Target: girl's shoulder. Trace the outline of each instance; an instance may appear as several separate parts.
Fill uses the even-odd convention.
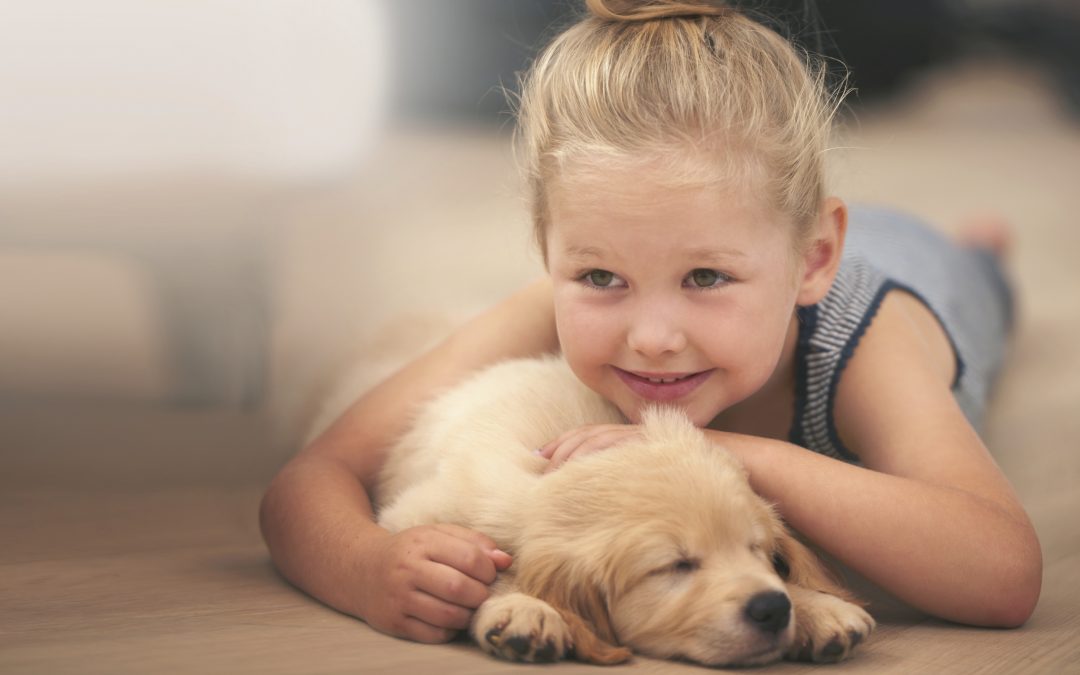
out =
[[[939,379],[946,378],[946,390],[971,424],[978,427],[992,386],[1003,362],[1012,319],[1011,293],[998,266],[974,249],[961,246],[911,216],[890,210],[853,208],[843,260],[832,288],[817,306],[799,309],[800,337],[797,355],[797,405],[791,440],[823,454],[851,461],[861,459],[842,434],[844,399],[852,390],[856,396],[866,395],[868,386],[897,385],[906,378],[904,372],[885,378],[887,365],[903,363],[908,369],[927,368]],[[849,370],[866,369],[881,376],[883,383],[864,382]]]
[[[903,290],[894,289],[885,295],[876,314],[836,383],[832,406],[832,427],[841,447],[868,467],[895,466],[895,462],[912,461],[939,446],[943,438],[976,436],[953,393],[957,364],[949,337],[935,315],[923,302]]]
[[[923,300],[860,260],[853,260],[844,265],[830,294],[819,305],[799,310],[799,338],[796,350],[796,408],[790,437],[796,444],[839,459],[856,462],[864,459],[846,427],[850,400],[877,395],[872,389],[887,385],[895,391],[918,387],[906,375],[918,372],[934,381],[948,396],[957,373],[958,363],[950,338],[935,314]],[[894,368],[899,368],[893,375],[885,374]]]

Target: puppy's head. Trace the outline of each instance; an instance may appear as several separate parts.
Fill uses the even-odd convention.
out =
[[[788,536],[773,510],[750,489],[744,471],[734,458],[712,444],[678,411],[662,409],[645,414],[643,437],[603,452],[573,460],[542,480],[530,520],[523,524],[522,546],[517,555],[518,579],[523,590],[544,599],[561,611],[575,631],[575,650],[579,659],[607,663],[629,657],[614,645],[623,645],[637,652],[663,658],[683,658],[709,665],[752,665],[778,659],[792,642],[794,629],[790,600],[772,558],[785,551]]]

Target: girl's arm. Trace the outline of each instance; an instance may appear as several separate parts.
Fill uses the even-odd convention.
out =
[[[360,398],[330,427],[282,468],[264,495],[260,510],[260,526],[276,567],[289,581],[334,608],[362,618],[381,631],[426,642],[450,640],[455,630],[466,628],[473,609],[487,597],[487,585],[494,581],[496,569],[506,568],[510,559],[488,537],[461,527],[441,526],[415,528],[393,535],[375,524],[370,496],[387,449],[404,430],[414,405],[475,370],[501,359],[552,352],[557,348],[549,280],[533,284],[464,326],[447,340]]]
[[[863,461],[863,468],[827,458],[783,442],[711,432],[744,461],[756,491],[776,503],[787,522],[845,564],[908,603],[938,617],[974,625],[1017,626],[1027,621],[1039,597],[1042,572],[1041,550],[1034,528],[1009,484],[955,402],[949,388],[952,374],[944,369],[906,296],[895,293],[888,296],[840,379],[834,414],[842,441]]]
[[[753,488],[775,504],[792,527],[854,570],[907,603],[931,615],[966,624],[995,627],[1014,627],[1023,624],[1034,610],[1041,584],[1041,553],[1031,522],[981,495],[908,477],[901,477],[843,463],[781,441],[709,431],[726,448],[738,454],[750,472]]]

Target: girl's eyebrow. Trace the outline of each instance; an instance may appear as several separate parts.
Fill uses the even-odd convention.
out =
[[[708,263],[719,263],[730,262],[735,259],[745,258],[746,254],[742,251],[734,249],[701,247],[687,250],[687,257],[693,260]]]
[[[603,254],[602,250],[596,247],[588,246],[583,246],[569,245],[565,250],[565,252],[568,257],[581,259],[582,258],[602,258]]]

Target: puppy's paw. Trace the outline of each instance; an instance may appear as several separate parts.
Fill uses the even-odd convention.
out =
[[[858,644],[868,637],[876,625],[874,619],[862,608],[835,596],[806,589],[791,589],[795,606],[795,638],[786,655],[786,659],[819,662],[835,662],[847,658]]]
[[[471,634],[483,650],[495,656],[509,660],[541,663],[558,661],[563,658],[572,646],[570,630],[558,612],[545,602],[537,598],[519,593],[511,593],[490,598],[478,608],[471,627]]]

